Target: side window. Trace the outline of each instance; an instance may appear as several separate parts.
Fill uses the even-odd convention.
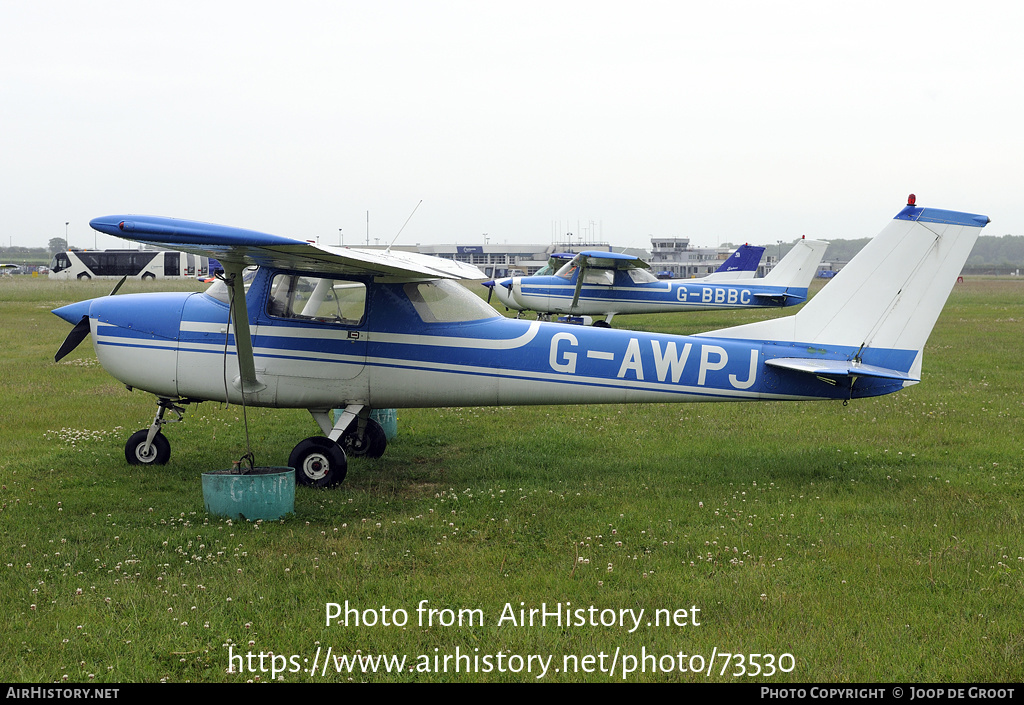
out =
[[[432,281],[408,283],[404,287],[405,293],[422,321],[426,323],[444,323],[474,321],[498,317],[497,312],[480,298],[459,284],[449,280],[430,280]]]
[[[657,282],[658,280],[648,269],[632,268],[627,270],[628,275],[633,283],[640,284],[653,282]]]
[[[361,324],[365,313],[366,285],[360,282],[287,274],[277,274],[272,280],[267,309],[269,315],[282,318],[306,320],[350,326]]]
[[[614,284],[614,270],[604,269],[589,268],[585,271],[584,278],[584,283],[588,284],[605,285],[610,286]]]

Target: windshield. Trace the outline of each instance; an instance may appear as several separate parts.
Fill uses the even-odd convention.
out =
[[[556,272],[556,276],[571,280],[575,273],[578,267],[578,262],[574,259],[564,265]]]
[[[213,298],[226,304],[230,304],[229,292],[226,283],[221,279],[217,278],[207,289],[205,293]],[[257,271],[258,267],[249,267],[244,270],[243,277],[243,284],[247,293]]]

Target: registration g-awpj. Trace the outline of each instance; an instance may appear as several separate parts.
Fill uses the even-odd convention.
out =
[[[476,269],[456,262],[407,254],[328,247],[252,231],[157,217],[113,216],[94,219],[91,226],[104,233],[218,258],[227,274],[204,293],[156,293],[106,296],[59,308],[54,313],[76,326],[57,355],[62,357],[91,333],[99,363],[128,387],[156,394],[158,410],[152,424],[129,438],[125,455],[130,464],[168,463],[171,446],[162,431],[167,410],[180,414],[183,405],[208,400],[267,407],[308,409],[325,434],[299,441],[289,459],[301,483],[330,486],[345,478],[348,454],[381,455],[387,442],[381,428],[367,416],[372,408],[601,403],[853,399],[891,393],[920,381],[924,344],[981,229],[989,222],[985,216],[919,207],[912,200],[841,272],[795,315],[689,336],[592,328],[505,318],[454,280],[481,277]],[[248,266],[258,267],[251,279],[243,276]],[[345,409],[332,421],[329,409]]]

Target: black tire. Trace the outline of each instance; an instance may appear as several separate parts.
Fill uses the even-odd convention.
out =
[[[288,465],[295,469],[297,483],[315,487],[328,487],[340,484],[345,479],[347,472],[347,458],[345,452],[340,445],[323,436],[314,436],[304,440],[295,446],[289,458]]]
[[[364,457],[374,459],[381,457],[387,448],[387,438],[383,427],[373,419],[367,419],[366,425],[362,439],[358,438],[357,431],[358,425],[354,421],[338,443],[342,446],[348,456]]]
[[[169,442],[161,432],[157,433],[150,447],[148,455],[142,452],[149,432],[147,428],[136,432],[128,440],[125,446],[125,455],[127,462],[131,465],[165,465],[169,461],[171,449]]]
[[[82,280],[87,280],[91,279],[91,275],[85,272],[81,272],[77,277],[77,279]]]
[[[145,272],[141,277],[142,280],[147,281],[152,281],[156,279],[155,275],[151,272]]]
[[[604,320],[600,320],[602,321],[597,321],[593,323],[593,328],[611,328],[611,324]]]

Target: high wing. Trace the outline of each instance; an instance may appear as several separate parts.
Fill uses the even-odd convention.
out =
[[[247,307],[242,275],[245,267],[254,265],[345,276],[380,276],[411,281],[427,279],[483,279],[485,275],[477,268],[467,264],[417,253],[351,249],[340,247],[320,247],[311,243],[240,228],[154,216],[115,216],[95,218],[89,223],[95,230],[122,238],[217,258],[224,267],[235,308],[234,321],[240,374],[238,384],[240,389],[257,391],[266,387],[256,374]]]
[[[635,256],[607,251],[597,251],[590,250],[581,252],[572,260],[588,268],[603,269],[618,269],[651,268],[648,263]]]
[[[371,275],[413,279],[435,278],[454,279],[482,279],[486,276],[477,268],[468,264],[423,254],[400,251],[368,250],[329,246],[320,246],[300,240],[239,228],[164,217],[128,215],[113,215],[93,219],[90,224],[96,231],[126,239],[211,257],[241,266],[257,265],[304,271],[362,276]]]

